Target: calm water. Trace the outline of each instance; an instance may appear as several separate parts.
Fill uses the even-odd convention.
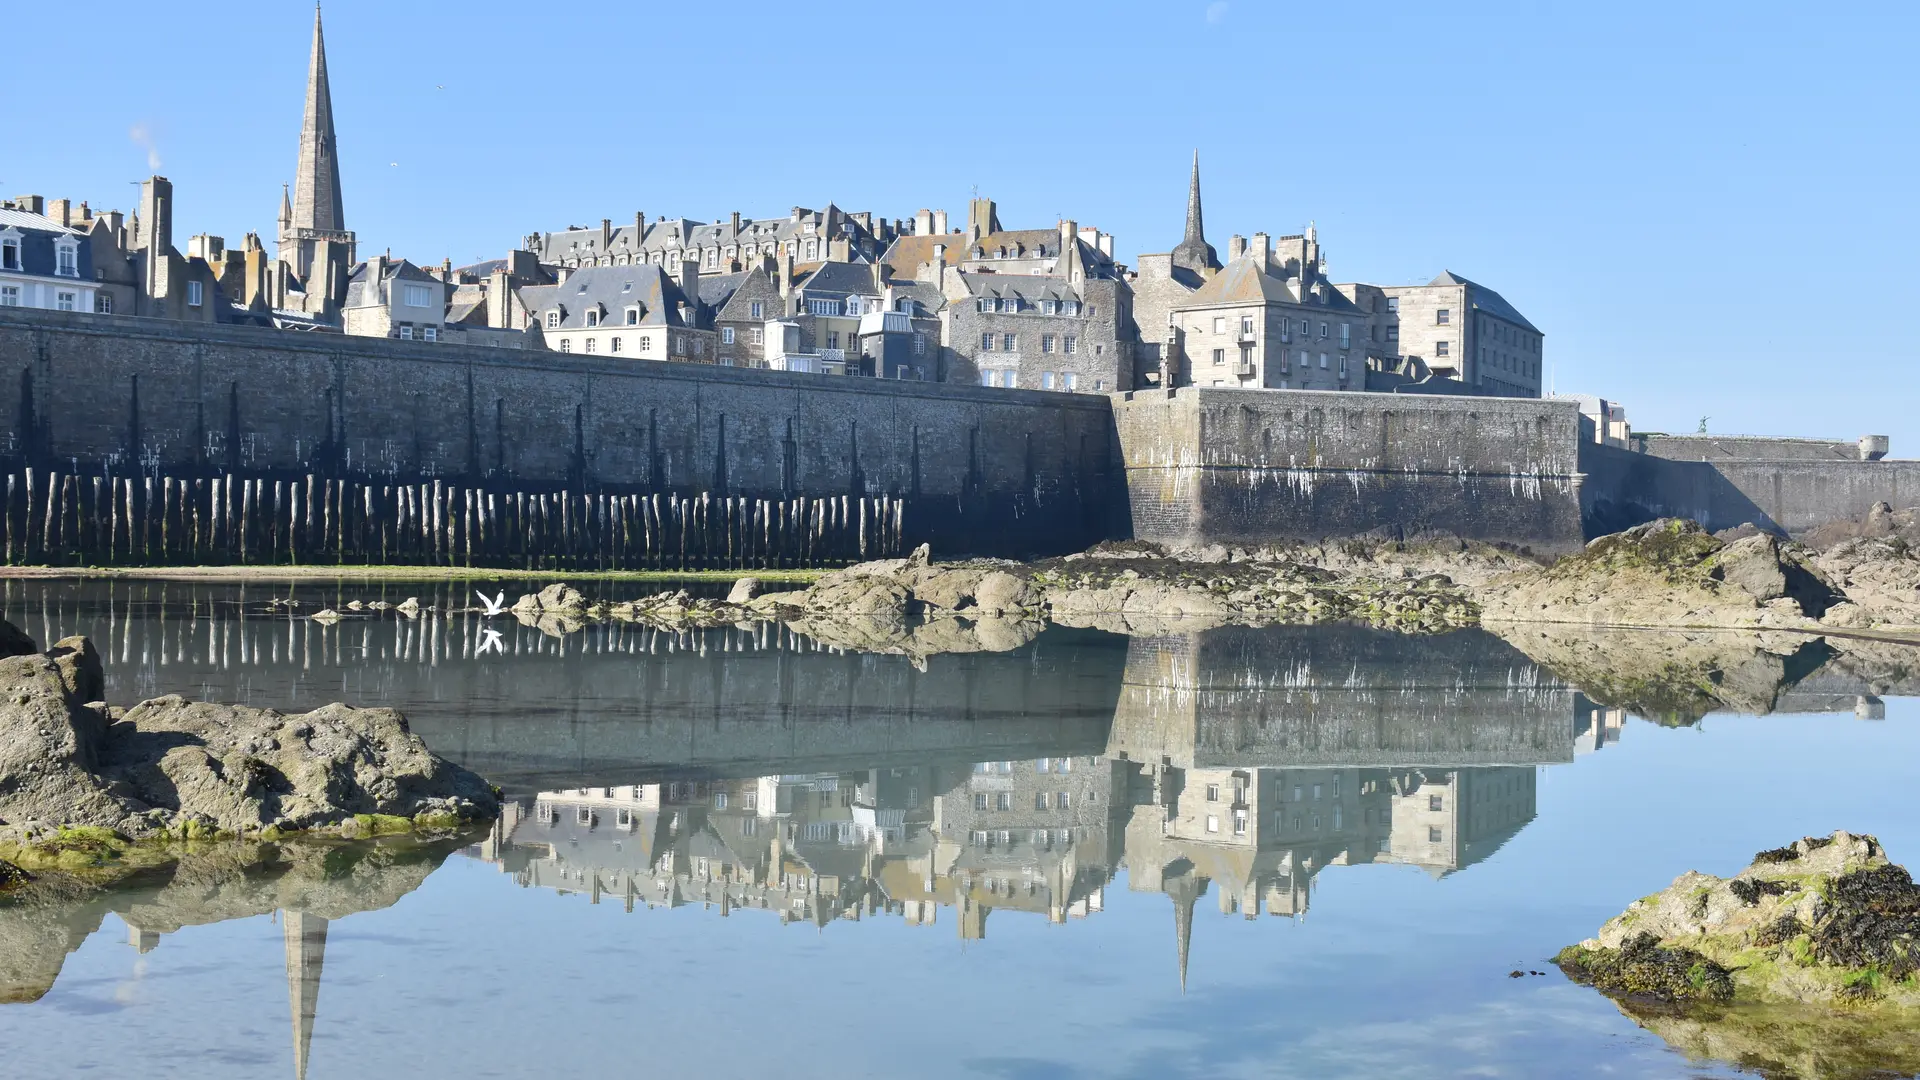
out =
[[[1416,640],[1351,628],[1232,630],[1136,639],[1054,628],[1013,652],[909,658],[842,654],[772,629],[672,634],[605,626],[564,637],[466,614],[317,625],[269,614],[270,586],[7,582],[3,615],[41,639],[85,632],[103,647],[113,702],[172,692],[297,710],[334,700],[401,706],[430,745],[502,783],[513,803],[497,830],[470,846],[224,891],[156,884],[32,926],[0,910],[0,971],[44,970],[46,985],[0,987],[0,1031],[7,1076],[494,1076],[695,1073],[713,1076],[1737,1076],[1728,1064],[1689,1062],[1545,959],[1689,867],[1731,873],[1756,850],[1841,827],[1878,834],[1896,860],[1920,861],[1912,762],[1920,758],[1920,704],[1820,671],[1783,699],[1796,712],[1665,727],[1601,708],[1494,637],[1474,631]],[[336,605],[353,598],[465,603],[444,586],[301,586],[295,596]]]

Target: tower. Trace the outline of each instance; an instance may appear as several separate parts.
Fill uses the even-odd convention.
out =
[[[305,1080],[324,962],[328,919],[300,911],[286,910],[282,912],[296,1080]]]
[[[1172,251],[1173,266],[1205,276],[1221,268],[1215,249],[1205,241],[1202,212],[1197,148],[1194,154],[1183,241]]]
[[[317,3],[299,152],[290,203],[284,192],[277,255],[286,268],[287,288],[303,294],[299,306],[309,314],[332,316],[344,301],[348,277],[355,260],[355,236],[345,225],[336,139],[320,9]],[[293,298],[282,296],[276,306],[294,307]]]

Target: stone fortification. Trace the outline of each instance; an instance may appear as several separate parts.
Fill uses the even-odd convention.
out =
[[[1310,540],[1387,528],[1408,534],[1429,531],[1556,552],[1580,545],[1577,407],[1566,402],[1486,398],[1452,399],[1357,393],[1279,392],[1187,387],[1172,392],[1144,391],[1116,397],[1115,409],[1135,537],[1169,543],[1255,544],[1276,539]]]

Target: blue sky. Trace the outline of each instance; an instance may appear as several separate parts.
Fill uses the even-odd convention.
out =
[[[779,4],[731,2],[408,5],[334,0],[325,11],[348,218],[363,246],[425,262],[499,255],[526,233],[645,212],[714,220],[736,209],[753,218],[827,201],[893,218],[933,205],[961,220],[971,188],[996,199],[1009,227],[1046,227],[1062,214],[1115,233],[1123,262],[1178,241],[1190,152],[1201,151],[1210,239],[1317,224],[1336,279],[1404,284],[1450,269],[1500,290],[1544,331],[1555,384],[1621,399],[1639,429],[1719,431],[1833,436],[1891,433],[1897,456],[1920,456],[1920,389],[1902,284],[1915,240],[1916,5],[1656,4],[1321,5],[1192,0],[1153,3]],[[269,233],[294,161],[312,11],[302,3],[209,2],[187,19],[167,5],[97,4],[64,45],[12,52],[5,86],[45,88],[0,113],[0,188],[129,208],[151,160],[176,183],[176,235]]]

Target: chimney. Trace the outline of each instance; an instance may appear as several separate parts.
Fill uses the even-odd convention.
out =
[[[1263,270],[1269,266],[1272,252],[1270,235],[1263,232],[1258,232],[1253,235],[1251,249]]]
[[[948,232],[948,222],[946,210],[942,209],[933,211],[932,224],[932,229],[934,233],[944,234]]]
[[[1235,234],[1229,238],[1229,250],[1228,259],[1229,263],[1243,256],[1247,250],[1247,240],[1242,236]]]
[[[683,260],[680,265],[678,283],[685,298],[689,313],[687,321],[691,324],[697,321],[699,309],[699,289],[700,264],[694,260]]]
[[[1107,258],[1112,259],[1114,256],[1114,238],[1112,234],[1098,233],[1098,245],[1099,249]]]
[[[928,275],[932,284],[939,288],[944,289],[944,275],[946,268],[946,256],[947,245],[943,242],[935,242],[932,246],[932,256],[928,266]]]
[[[612,238],[612,227],[610,218],[602,218],[600,250],[603,255],[610,251]]]
[[[732,238],[737,239],[741,228],[741,213],[734,210],[731,214],[731,234]]]
[[[914,234],[919,235],[928,235],[933,231],[932,222],[932,214],[930,210],[923,208],[916,212],[914,219]]]
[[[646,225],[646,221],[644,211],[636,211],[634,219],[634,225],[636,234],[634,242],[637,247],[644,240]]]
[[[63,199],[53,199],[48,202],[47,216],[63,226],[71,226],[71,204],[69,200]]]
[[[384,280],[386,257],[382,255],[373,255],[366,261],[366,287],[363,291],[363,303],[378,303],[383,299],[381,286]]]
[[[34,195],[23,195],[14,200],[17,206],[24,212],[43,215],[46,209],[45,200],[42,196]]]
[[[794,271],[793,256],[791,251],[783,247],[779,255],[777,278],[778,291],[782,301],[782,315],[786,314],[786,301],[791,293]]]
[[[487,307],[486,311],[487,325],[493,328],[509,328],[508,313],[511,294],[511,281],[509,273],[504,269],[499,269],[488,276],[486,297]]]
[[[1064,259],[1073,248],[1078,237],[1078,227],[1076,222],[1072,220],[1063,220],[1058,223],[1059,241],[1058,255]]]

